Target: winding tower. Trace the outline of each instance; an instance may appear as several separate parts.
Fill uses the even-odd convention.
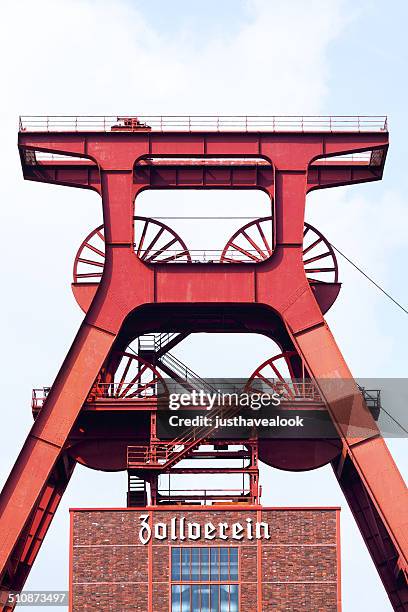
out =
[[[35,420],[0,497],[0,574],[2,591],[21,591],[77,462],[97,470],[127,470],[129,475],[128,505],[235,503],[259,504],[258,460],[285,470],[307,470],[331,463],[395,611],[408,610],[407,577],[408,532],[406,487],[377,427],[374,411],[352,377],[324,317],[340,292],[336,255],[326,237],[305,221],[305,199],[310,190],[381,180],[388,147],[388,131],[385,117],[153,117],[21,117],[18,141],[24,179],[95,190],[101,197],[104,223],[85,238],[74,261],[73,294],[86,315],[52,387],[33,391],[33,412]],[[190,428],[177,438],[163,441],[157,433],[157,383],[171,379],[188,391],[209,385],[170,352],[191,333],[224,331],[258,333],[273,339],[282,350],[259,366],[249,377],[250,383],[273,380],[285,390],[286,409],[312,406],[328,415],[336,433],[335,439],[214,439],[210,428]],[[145,189],[261,189],[270,197],[270,215],[252,220],[225,240],[225,249],[206,258],[188,248],[188,239],[158,219],[139,216],[138,195]],[[238,490],[176,492],[160,488],[160,475],[228,473],[245,475],[245,484]],[[225,459],[238,462],[236,467],[225,467]]]

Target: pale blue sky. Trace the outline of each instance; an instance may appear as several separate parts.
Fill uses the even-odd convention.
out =
[[[186,0],[175,0],[171,2],[164,2],[160,0],[151,0],[147,2],[136,0],[128,3],[142,12],[148,23],[156,29],[164,33],[166,37],[173,38],[180,33],[184,34],[188,27],[191,38],[195,39],[197,45],[204,43],[209,36],[224,36],[239,30],[242,22],[250,17],[250,8],[245,0],[197,0],[193,3]]]
[[[2,301],[3,349],[1,357],[3,424],[6,432],[0,450],[0,482],[5,480],[31,423],[29,404],[32,386],[50,385],[83,317],[72,297],[69,284],[74,255],[85,234],[101,222],[100,203],[95,193],[23,182],[16,147],[17,114],[215,113],[224,114],[389,114],[391,141],[383,182],[310,194],[306,217],[406,305],[408,301],[406,277],[408,204],[406,163],[408,135],[406,112],[406,86],[408,5],[405,1],[277,0],[138,1],[112,0],[19,1],[4,7],[0,39],[4,93],[0,103],[3,128],[1,202],[3,281],[8,286]],[[342,293],[327,317],[346,358],[356,376],[407,377],[408,318],[341,261]],[[342,505],[343,600],[345,612],[383,612],[391,608],[329,467],[303,475],[263,469],[264,503],[272,505]],[[125,502],[126,475],[110,475],[78,469],[58,512],[26,587],[33,589],[67,587],[68,536],[68,508],[76,506],[118,506]],[[203,375],[220,375],[225,364],[240,377],[268,356],[269,345],[251,337],[199,337],[179,349],[178,354]],[[408,472],[406,440],[389,443],[401,471]],[[169,193],[173,209],[185,205]],[[212,195],[214,206],[225,204],[220,195]],[[158,211],[164,203],[158,197],[155,207]],[[236,356],[248,355],[247,364]]]

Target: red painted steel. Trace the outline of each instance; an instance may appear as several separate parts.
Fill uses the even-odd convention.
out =
[[[407,489],[322,315],[338,294],[339,283],[309,283],[304,270],[304,219],[306,194],[313,189],[380,180],[388,146],[387,124],[356,118],[354,122],[326,118],[313,126],[309,118],[294,124],[270,123],[256,129],[250,120],[243,129],[235,122],[204,125],[189,118],[188,129],[169,127],[162,117],[158,124],[131,117],[93,127],[80,120],[59,123],[47,118],[34,124],[22,121],[18,140],[25,179],[93,189],[101,194],[105,243],[103,273],[99,282],[73,283],[74,294],[87,315],[41,408],[0,497],[0,573],[2,590],[21,589],[73,468],[56,478],[60,465],[73,466],[77,460],[91,465],[88,443],[96,445],[93,459],[98,469],[122,469],[127,446],[138,441],[129,434],[137,423],[140,442],[150,440],[153,410],[127,409],[118,414],[112,404],[121,398],[105,398],[111,405],[107,412],[90,409],[89,397],[95,381],[110,383],[119,365],[119,358],[135,338],[148,332],[243,331],[262,333],[276,340],[283,352],[294,350],[318,387],[342,442],[333,455],[325,458],[331,461],[395,610],[408,610],[406,579],[408,546]],[[270,258],[244,265],[145,262],[135,253],[134,214],[138,212],[137,195],[146,188],[244,189],[259,188],[269,194],[273,216],[273,239]],[[350,424],[350,397],[354,423],[357,417],[362,429],[356,431]],[[297,469],[313,468],[298,455]],[[335,378],[344,380],[344,386],[324,383]]]

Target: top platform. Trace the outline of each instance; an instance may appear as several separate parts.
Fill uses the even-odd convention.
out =
[[[388,132],[387,116],[259,116],[255,115],[239,116],[214,116],[206,115],[187,116],[183,115],[165,116],[69,116],[56,115],[52,116],[20,116],[19,121],[19,132],[151,132],[283,132],[306,133],[335,132]]]

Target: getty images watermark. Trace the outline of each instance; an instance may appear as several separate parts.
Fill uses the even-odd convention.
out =
[[[278,392],[268,393],[253,392],[249,393],[245,392],[240,393],[236,392],[224,392],[217,390],[213,392],[209,392],[202,390],[192,390],[191,392],[173,393],[169,393],[169,406],[170,410],[177,410],[183,407],[202,407],[209,411],[216,407],[237,407],[255,410],[259,410],[264,407],[276,407],[281,405],[282,397]]]
[[[170,427],[201,427],[219,429],[223,428],[274,427],[303,427],[303,418],[298,415],[291,417],[285,417],[278,415],[268,416],[264,415],[260,418],[244,416],[240,414],[229,414],[227,409],[231,408],[258,411],[268,408],[276,408],[281,405],[282,397],[278,392],[269,393],[253,392],[223,392],[219,390],[212,392],[192,390],[191,392],[175,393],[169,393],[168,406],[171,411],[177,411],[181,409],[189,409],[200,408],[205,411],[211,411],[216,408],[220,410],[220,414],[198,414],[194,416],[180,416],[179,414],[170,416],[168,420]]]

